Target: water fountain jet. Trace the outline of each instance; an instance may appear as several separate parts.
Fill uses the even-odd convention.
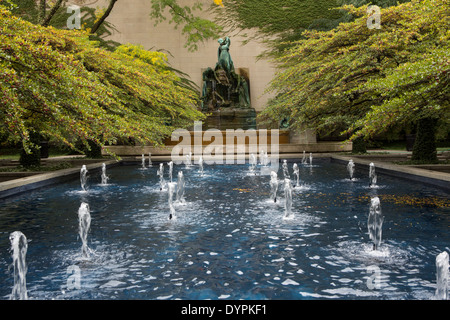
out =
[[[185,183],[184,176],[182,171],[179,171],[178,174],[178,179],[176,193],[176,201],[182,203],[184,203],[185,202],[184,197],[185,187]]]
[[[266,167],[269,165],[269,157],[267,153],[265,153],[263,159],[263,166]]]
[[[149,153],[149,157],[148,166],[151,167],[152,167],[151,153]]]
[[[169,183],[168,184],[168,201],[170,213],[169,214],[169,220],[176,219],[175,210],[173,204],[173,195],[175,188],[175,183],[171,182]]]
[[[282,168],[284,177],[285,179],[289,179],[290,178],[287,162],[287,160],[283,160]]]
[[[169,168],[169,181],[172,182],[173,168],[173,163],[171,160],[168,164]]]
[[[260,161],[261,165],[265,167],[268,166],[269,162],[269,158],[267,152],[266,152],[263,150],[261,150],[260,153]]]
[[[292,207],[292,187],[291,180],[287,178],[286,177],[284,184],[285,204],[285,212],[284,219],[291,219],[293,218]]]
[[[294,163],[293,166],[293,170],[296,177],[296,187],[300,187],[299,182],[299,169],[296,163]]]
[[[347,169],[349,173],[350,179],[351,180],[353,180],[354,170],[355,165],[352,159],[350,159],[347,165]]]
[[[257,160],[254,154],[251,154],[250,157],[250,161],[249,159],[250,165],[250,171],[251,173],[255,173],[255,169],[257,164]]]
[[[445,251],[436,256],[436,262],[437,285],[437,287],[435,294],[435,298],[441,300],[448,300],[448,292],[449,270],[449,254]]]
[[[189,154],[185,156],[186,160],[186,167],[191,167],[192,165],[191,159],[192,157],[192,152],[189,153]]]
[[[278,184],[278,180],[277,173],[273,171],[271,171],[270,176],[271,176],[270,183],[271,190],[270,193],[270,199],[273,200],[274,203],[276,203],[277,199]]]
[[[26,300],[28,299],[26,283],[26,276],[27,270],[26,259],[27,247],[28,249],[27,239],[23,233],[19,231],[16,231],[10,234],[9,239],[11,243],[11,248],[13,261],[12,265],[14,269],[14,284],[11,296],[11,300]]]
[[[102,163],[102,168],[101,179],[101,183],[102,185],[106,185],[108,182],[109,178],[106,174],[106,164],[104,163]]]
[[[146,155],[142,154],[141,159],[141,165],[142,169],[145,169],[146,168],[145,163],[145,156]]]
[[[375,187],[377,182],[377,176],[375,172],[375,166],[373,162],[372,161],[369,165],[369,187]]]
[[[377,250],[381,242],[382,232],[382,226],[384,218],[382,215],[381,210],[380,199],[377,197],[372,197],[371,201],[368,219],[368,228],[369,236],[373,243],[373,250]]]
[[[203,175],[204,173],[203,169],[204,170],[203,164],[203,160],[202,156],[200,156],[199,161],[199,171],[200,175],[204,176]]]
[[[306,165],[307,163],[306,157],[306,153],[304,149],[303,153],[302,162],[303,165]]]
[[[81,249],[83,258],[89,258],[90,250],[87,244],[87,238],[90,227],[91,222],[91,218],[89,206],[88,204],[83,202],[80,206],[78,211],[79,225],[79,235],[81,239],[82,243],[82,247]]]
[[[82,165],[80,172],[80,180],[82,191],[87,191],[87,175],[88,171],[86,165]]]
[[[160,186],[160,191],[162,190],[165,184],[164,175],[164,164],[162,163],[160,163],[160,166],[158,172],[157,170],[157,174],[160,178],[160,182],[159,180]]]

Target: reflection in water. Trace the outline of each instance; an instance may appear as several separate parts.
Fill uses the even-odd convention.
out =
[[[302,165],[297,167],[302,178],[302,185],[291,189],[291,219],[283,219],[285,212],[285,196],[283,182],[274,202],[270,176],[259,174],[259,164],[255,169],[255,174],[248,175],[248,165],[209,166],[202,176],[198,170],[185,170],[185,165],[173,166],[174,175],[183,172],[183,201],[171,201],[178,219],[169,221],[168,192],[161,192],[157,166],[141,170],[139,165],[111,168],[108,173],[114,183],[103,186],[93,180],[87,192],[80,192],[78,181],[42,189],[4,201],[0,217],[0,233],[9,236],[11,227],[23,231],[31,241],[26,255],[34,268],[27,273],[29,297],[38,299],[305,299],[431,299],[435,292],[435,255],[448,250],[450,218],[445,213],[448,207],[447,195],[437,190],[382,176],[378,188],[367,188],[367,172],[357,167],[353,180],[348,179],[347,167],[315,159],[313,175],[307,174],[312,167]],[[378,197],[383,204],[383,238],[374,252],[367,233],[368,205],[372,197]],[[89,230],[90,259],[81,259],[76,214],[81,202],[89,203],[89,213],[92,218]],[[0,297],[9,298],[12,286],[11,277],[5,272],[0,274]],[[68,270],[79,270],[80,289],[71,289]],[[0,243],[0,263],[6,269],[11,259],[6,246]],[[412,203],[401,199],[415,199]]]

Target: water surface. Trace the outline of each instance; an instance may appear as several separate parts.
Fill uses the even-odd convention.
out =
[[[435,258],[441,251],[450,251],[450,214],[448,194],[439,189],[378,174],[378,187],[368,188],[368,169],[355,169],[355,181],[349,181],[345,165],[315,159],[312,167],[299,164],[301,186],[294,188],[292,210],[295,218],[285,221],[283,184],[280,178],[277,204],[270,201],[270,175],[261,175],[258,167],[255,174],[251,174],[249,165],[230,165],[204,166],[204,175],[199,174],[198,166],[175,165],[173,169],[175,183],[178,171],[182,170],[186,181],[185,204],[174,203],[177,220],[169,220],[168,193],[159,189],[158,164],[144,170],[139,164],[108,169],[109,184],[101,185],[100,173],[89,175],[88,192],[82,192],[79,179],[3,200],[0,211],[0,298],[9,299],[13,285],[9,234],[19,229],[29,240],[27,256],[28,269],[27,278],[28,295],[30,299],[432,299],[436,288]],[[382,240],[379,251],[373,251],[367,230],[370,199],[379,196],[384,217]],[[89,204],[92,220],[87,242],[92,254],[89,259],[82,258],[81,241],[78,235],[78,209],[83,201]],[[79,286],[74,286],[73,277],[79,275]],[[289,170],[295,186],[295,179],[290,162]],[[277,176],[282,177],[281,166]]]

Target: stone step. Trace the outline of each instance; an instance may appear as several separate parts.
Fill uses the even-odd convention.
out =
[[[290,130],[279,130],[251,129],[245,130],[237,128],[235,129],[229,128],[231,129],[225,130],[212,129],[205,131],[198,131],[178,130],[172,133],[171,137],[164,140],[164,144],[167,146],[172,146],[181,143],[187,144],[183,139],[189,139],[190,134],[190,141],[191,145],[198,144],[208,145],[213,141],[217,143],[228,144],[228,141],[234,140],[234,144],[249,144],[253,143],[260,144],[270,144],[273,138],[277,139],[279,144],[286,144],[290,143],[291,137]]]
[[[149,146],[111,146],[107,148],[115,154],[121,156],[134,156],[138,157],[144,154],[147,158],[149,153],[152,153],[152,158],[155,156],[171,156],[173,152],[176,155],[183,155],[191,152],[194,154],[214,155],[214,150],[216,150],[224,156],[233,154],[236,155],[248,155],[252,153],[259,154],[262,150],[270,155],[273,152],[281,154],[295,154],[301,157],[303,152],[310,153],[345,152],[351,151],[352,145],[351,143],[336,142],[319,142],[312,144],[281,144],[273,146],[269,144],[264,146],[256,145],[234,145],[228,147],[224,145],[206,146],[205,145],[201,146],[201,150],[189,145],[185,145],[167,146],[162,148],[158,148]],[[106,155],[107,154],[104,149],[102,153]]]

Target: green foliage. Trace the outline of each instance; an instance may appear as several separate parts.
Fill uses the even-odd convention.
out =
[[[14,2],[13,0],[0,0],[0,5],[2,5],[6,8],[12,10],[16,8],[17,6]]]
[[[335,29],[324,32],[310,30],[303,33],[304,39],[299,41],[278,60],[284,68],[271,83],[271,89],[278,94],[269,107],[262,112],[261,119],[281,119],[278,115],[289,116],[293,121],[294,128],[304,124],[323,132],[332,131],[337,127],[350,128],[345,133],[352,133],[351,139],[361,136],[368,138],[387,131],[396,126],[408,124],[422,118],[432,116],[440,118],[442,124],[448,127],[450,92],[450,56],[448,22],[450,14],[450,0],[414,0],[414,1],[381,10],[381,29],[368,29],[367,24],[366,6],[358,8],[351,6],[344,7],[349,13],[358,18],[351,22],[341,24]]]
[[[223,2],[225,8],[216,7],[215,11],[218,17],[217,22],[231,29],[256,30],[256,36],[247,38],[250,40],[254,38],[262,39],[270,48],[266,54],[273,55],[278,55],[288,48],[292,47],[292,42],[303,38],[302,33],[306,30],[320,30],[324,31],[333,29],[343,22],[351,21],[353,17],[348,11],[336,8],[346,4],[352,4],[356,6],[361,6],[369,3],[384,7],[397,4],[397,2],[405,2],[405,0],[398,1],[392,0],[377,0],[373,1],[361,0],[280,0],[276,1],[270,0],[229,0]]]
[[[89,140],[102,147],[115,143],[119,139],[128,140],[133,138],[136,143],[159,145],[175,128],[188,126],[195,120],[204,118],[201,112],[197,111],[198,97],[195,92],[178,85],[179,77],[172,72],[161,68],[163,61],[160,53],[153,53],[159,60],[149,64],[148,56],[153,54],[139,48],[128,49],[126,45],[114,52],[110,52],[97,47],[90,41],[86,32],[73,30],[58,30],[51,27],[46,28],[35,25],[13,16],[4,7],[0,6],[0,104],[0,119],[9,142],[21,142],[27,152],[31,152],[33,144],[30,140],[30,131],[36,131],[50,139],[66,145],[75,150],[77,141],[81,141],[87,150],[90,150]]]
[[[219,39],[222,28],[217,24],[207,19],[202,18],[194,14],[194,10],[202,10],[203,6],[201,2],[196,2],[191,6],[183,6],[179,5],[177,0],[152,0],[152,5],[151,18],[155,20],[155,25],[167,20],[165,15],[167,10],[171,17],[168,23],[174,23],[176,28],[182,26],[182,34],[186,36],[186,42],[185,47],[187,47],[189,51],[194,51],[198,49],[198,43],[210,39]]]
[[[25,20],[35,24],[40,24],[39,15],[38,2],[34,0],[9,0],[15,5],[11,10],[12,14]],[[116,31],[115,27],[107,21],[104,21],[95,33],[89,35],[90,39],[97,42],[100,47],[113,51],[120,43],[110,40],[105,39],[111,35],[113,31]],[[84,6],[80,6],[82,24],[81,28],[89,32],[90,29],[103,13],[103,9]],[[67,7],[63,3],[50,20],[49,25],[59,29],[67,29],[67,20],[73,14],[67,12]]]

